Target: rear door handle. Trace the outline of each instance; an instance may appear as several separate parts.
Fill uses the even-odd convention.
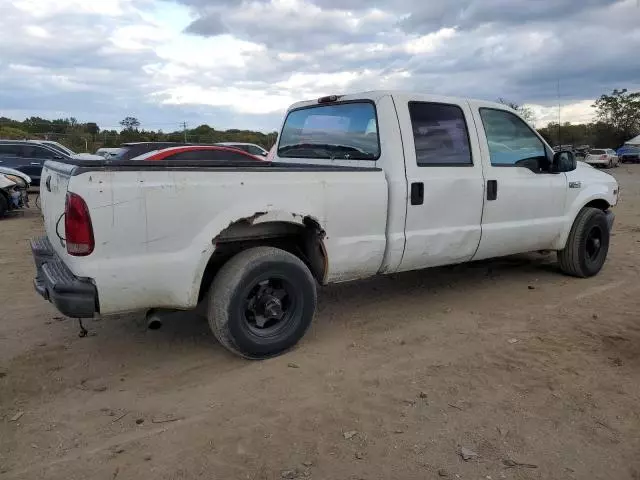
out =
[[[424,202],[424,186],[423,182],[415,182],[411,184],[411,194],[410,192],[411,205],[422,205]]]
[[[496,200],[497,198],[497,190],[498,186],[497,184],[497,180],[487,180],[487,200],[491,201],[492,200]]]

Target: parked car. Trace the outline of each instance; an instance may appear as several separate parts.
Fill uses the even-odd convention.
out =
[[[606,260],[614,215],[611,209],[618,201],[618,182],[610,175],[577,162],[571,152],[553,152],[541,136],[517,114],[503,104],[464,99],[384,91],[323,98],[297,103],[288,109],[271,162],[247,162],[236,165],[214,161],[119,162],[47,161],[42,199],[46,236],[31,242],[36,269],[35,289],[67,316],[79,318],[143,309],[193,309],[201,305],[218,340],[229,350],[249,359],[273,357],[293,347],[309,328],[316,308],[316,282],[323,285],[374,276],[532,251],[556,250],[561,271],[576,278],[597,275]]]
[[[640,147],[636,146],[628,145],[624,145],[617,150],[617,154],[619,157],[621,163],[640,163]]]
[[[31,178],[33,186],[39,186],[42,167],[46,160],[65,160],[71,158],[56,150],[47,145],[29,141],[13,140],[0,140],[0,166],[8,167],[23,172]]]
[[[611,149],[591,149],[584,159],[585,162],[593,166],[607,167],[608,168],[617,167],[619,164],[619,159],[615,151]]]
[[[191,145],[175,142],[133,142],[129,143],[124,143],[119,146],[120,151],[116,156],[112,157],[115,160],[130,160],[143,154],[153,151],[175,146],[180,146]]]
[[[234,142],[220,142],[215,145],[227,146],[239,149],[249,153],[253,155],[267,157],[268,151],[262,147],[258,145],[250,143]]]
[[[125,152],[125,149],[121,148],[112,148],[104,147],[96,150],[95,154],[102,157],[107,159],[116,158],[121,154]]]
[[[0,219],[8,212],[17,209],[29,206],[28,190],[30,186],[31,180],[29,176],[19,171],[9,168],[0,166]]]
[[[208,146],[202,145],[185,145],[177,147],[171,147],[159,150],[155,150],[133,158],[132,160],[163,161],[246,161],[264,161],[264,158],[249,154],[245,151],[223,146],[213,145]]]
[[[28,140],[31,142],[44,145],[49,147],[61,153],[66,156],[73,158],[84,159],[100,159],[100,157],[96,155],[88,153],[77,153],[73,151],[65,146],[57,142],[48,140]]]
[[[578,157],[582,157],[582,158],[586,157],[586,156],[591,148],[589,145],[579,145],[575,150],[575,155]]]

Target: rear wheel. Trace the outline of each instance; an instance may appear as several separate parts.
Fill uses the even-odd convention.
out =
[[[598,209],[587,207],[580,211],[572,227],[566,244],[563,250],[558,251],[558,259],[561,270],[566,274],[578,277],[590,277],[597,274],[601,269],[605,261],[608,252],[610,232],[604,212]]]
[[[296,256],[283,250],[271,247],[256,247],[241,252],[228,261],[220,270],[213,281],[209,295],[208,322],[215,336],[222,345],[231,351],[248,359],[262,359],[276,356],[290,349],[302,338],[312,321],[316,304],[316,287],[314,278],[305,264]]]

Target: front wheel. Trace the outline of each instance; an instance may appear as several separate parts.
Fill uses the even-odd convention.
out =
[[[581,210],[577,216],[572,227],[564,249],[558,252],[559,266],[564,273],[572,276],[585,278],[596,275],[601,269],[605,261],[608,252],[610,235],[608,223],[604,211],[588,207]]]
[[[208,320],[211,329],[220,343],[232,352],[249,359],[263,359],[276,356],[292,348],[302,337],[310,326],[315,310],[317,297],[315,281],[307,266],[296,256],[283,250],[271,247],[255,247],[241,252],[229,260],[220,270],[213,281],[209,295]]]

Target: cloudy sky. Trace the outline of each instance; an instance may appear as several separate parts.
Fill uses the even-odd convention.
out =
[[[50,118],[74,116],[81,121],[96,121],[104,128],[115,128],[125,115],[137,116],[146,129],[176,130],[184,120],[192,127],[205,122],[217,128],[277,129],[285,107],[295,101],[329,94],[392,88],[495,100],[498,96],[533,106],[539,126],[557,118],[558,84],[562,109],[562,121],[589,121],[592,99],[615,88],[640,89],[640,0],[342,0],[0,0],[0,115],[21,119],[33,115]]]

